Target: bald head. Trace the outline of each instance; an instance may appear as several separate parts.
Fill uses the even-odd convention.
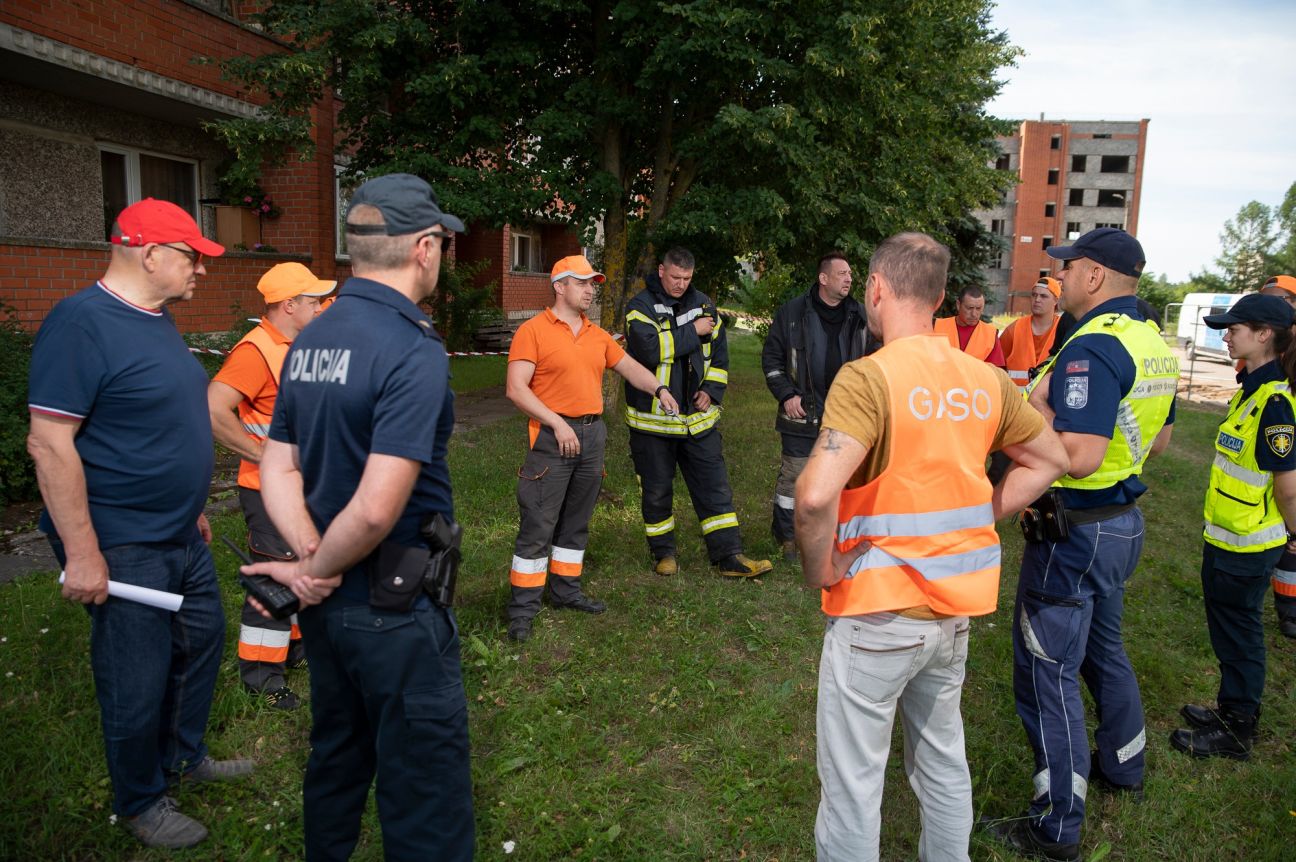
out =
[[[875,250],[869,265],[869,274],[877,274],[885,278],[896,298],[916,303],[934,309],[943,300],[950,259],[950,253],[947,247],[924,233],[908,232],[895,235],[883,241]]]

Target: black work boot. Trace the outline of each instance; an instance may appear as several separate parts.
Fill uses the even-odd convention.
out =
[[[1193,704],[1185,704],[1179,711],[1180,715],[1187,721],[1190,727],[1200,729],[1207,729],[1217,726],[1222,723],[1216,708],[1208,706]]]
[[[1249,714],[1225,706],[1218,711],[1219,722],[1210,726],[1176,730],[1171,734],[1170,741],[1173,747],[1195,757],[1225,757],[1238,760],[1248,760],[1255,740],[1259,711]]]

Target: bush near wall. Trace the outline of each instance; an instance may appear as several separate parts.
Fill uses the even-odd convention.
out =
[[[33,335],[22,328],[14,311],[6,306],[0,306],[0,504],[33,499],[38,495],[34,466],[27,452],[26,439],[29,428],[27,401],[27,381]]]

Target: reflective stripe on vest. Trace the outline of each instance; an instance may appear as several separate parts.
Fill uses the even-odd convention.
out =
[[[1107,488],[1122,480],[1141,474],[1153,442],[1163,427],[1173,404],[1179,377],[1178,361],[1165,343],[1156,325],[1149,321],[1137,321],[1124,314],[1111,313],[1096,316],[1072,333],[1067,342],[1084,335],[1101,334],[1116,338],[1131,358],[1136,372],[1134,384],[1118,405],[1112,439],[1098,468],[1086,478],[1077,479],[1065,474],[1054,486],[1090,490]],[[1027,387],[1027,394],[1033,391],[1036,383],[1054,368],[1064,346]],[[1049,385],[1064,385],[1055,380]]]
[[[891,450],[885,471],[864,486],[843,490],[838,506],[837,548],[842,554],[866,542],[871,547],[854,562],[845,578],[822,592],[823,612],[835,616],[856,615],[925,605],[940,614],[979,615],[994,611],[998,592],[1001,547],[994,527],[990,484],[985,475],[985,459],[999,427],[1003,408],[1001,382],[991,367],[949,346],[942,336],[914,336],[889,343],[871,357],[884,376],[889,402],[886,434]]]
[[[266,365],[277,394],[281,370],[291,345],[279,342],[261,325],[257,325],[235,344],[235,348],[244,343],[248,343],[258,350]],[[272,416],[253,409],[251,402],[246,397],[238,403],[237,412],[241,424],[250,439],[263,444],[267,438]],[[260,490],[259,464],[242,459],[240,463],[238,482],[240,486],[255,490]]]
[[[1287,381],[1271,381],[1263,384],[1245,402],[1240,391],[1231,400],[1228,414],[1219,426],[1215,443],[1216,453],[1204,504],[1204,539],[1214,546],[1242,553],[1257,552],[1287,544],[1286,524],[1274,498],[1272,474],[1260,468],[1256,459],[1256,450],[1264,406],[1271,397],[1280,393],[1296,406]]]
[[[1055,315],[1041,350],[1037,353],[1035,347],[1035,337],[1032,325],[1032,317],[1028,315],[1010,324],[1009,329],[1013,330],[1011,340],[1011,351],[1005,357],[1008,374],[1019,386],[1025,387],[1029,382],[1029,370],[1046,361],[1054,339],[1060,317]]]
[[[982,361],[986,360],[994,349],[997,333],[993,326],[979,320],[969,338],[967,346],[963,351],[968,355]],[[955,350],[960,350],[959,335],[957,329],[957,317],[938,318],[934,324],[934,331],[945,336]]]

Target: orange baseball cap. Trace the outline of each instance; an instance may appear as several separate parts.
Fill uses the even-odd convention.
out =
[[[1262,290],[1273,287],[1276,287],[1285,291],[1290,294],[1296,295],[1296,278],[1289,275],[1275,275],[1268,279],[1262,287]]]
[[[1061,286],[1059,280],[1051,277],[1044,277],[1039,280],[1036,286],[1042,285],[1046,287],[1055,298],[1060,298]]]
[[[551,283],[566,277],[572,277],[582,280],[588,280],[592,279],[597,283],[603,283],[606,279],[604,275],[596,271],[585,257],[580,255],[566,257],[556,262],[551,271]]]
[[[288,262],[275,265],[262,276],[258,283],[257,288],[269,305],[302,295],[314,297],[328,295],[336,286],[336,281],[318,279],[305,265],[295,262]]]
[[[139,247],[150,243],[161,244],[183,242],[199,253],[211,257],[221,256],[226,251],[223,246],[202,236],[201,230],[190,214],[173,203],[150,198],[146,198],[127,207],[115,219],[120,231],[110,239],[112,243],[128,247]]]

